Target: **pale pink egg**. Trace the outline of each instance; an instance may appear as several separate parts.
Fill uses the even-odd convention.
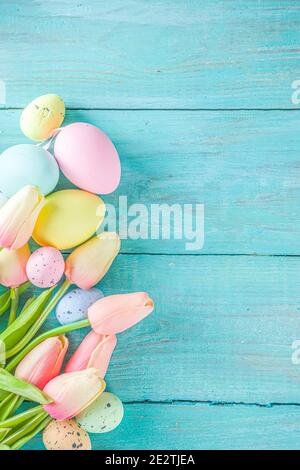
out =
[[[64,272],[65,264],[64,259],[60,251],[55,248],[51,247],[42,247],[33,252],[30,257],[27,263],[26,270],[28,278],[32,284],[40,288],[46,288],[51,287],[57,284],[60,280]]]
[[[64,127],[60,132],[56,138],[54,148],[54,154],[60,168],[66,177],[74,184],[80,188],[93,193],[100,194],[108,194],[114,191],[120,183],[121,171],[119,156],[112,142],[101,130],[94,126],[86,123],[78,122]]]

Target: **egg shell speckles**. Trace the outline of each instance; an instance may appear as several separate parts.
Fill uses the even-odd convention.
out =
[[[64,265],[65,267],[64,259],[62,255],[57,249],[50,247],[44,247],[38,249],[32,253],[27,263],[26,270],[28,278],[32,284],[38,287],[42,288],[46,288],[51,287],[57,284],[60,280],[64,272]]]
[[[78,415],[76,419],[80,426],[86,431],[92,433],[102,433],[109,432],[116,428],[122,421],[124,414],[124,408],[120,399],[115,395],[109,392],[105,392],[87,408],[80,414]]]
[[[47,450],[91,450],[91,442],[89,436],[74,420],[62,421],[54,421],[56,420],[50,422],[48,426],[44,429],[43,434],[43,442]]]
[[[65,117],[65,104],[61,97],[55,94],[46,94],[48,95],[43,95],[35,99],[24,108],[20,120],[20,126],[23,133],[30,139],[34,141],[39,141],[46,140],[51,134],[53,130],[60,127]]]
[[[10,197],[26,185],[37,186],[44,195],[51,193],[55,188],[58,182],[59,176],[59,168],[53,156],[48,151],[41,147],[31,144],[20,144],[7,148],[0,156],[0,189],[6,197]]]
[[[92,305],[98,300],[104,297],[103,293],[97,288],[93,288],[85,290],[77,288],[67,293],[62,299],[61,299],[56,308],[56,315],[58,322],[62,325],[82,320],[87,318],[88,308]]]

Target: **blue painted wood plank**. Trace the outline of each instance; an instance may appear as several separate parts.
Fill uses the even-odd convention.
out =
[[[18,0],[1,1],[0,79],[5,81],[7,89],[7,107],[23,106],[36,95],[56,91],[65,97],[71,107],[133,108],[294,108],[291,98],[293,82],[299,78],[300,71],[298,62],[300,13],[297,2],[290,0],[256,0],[249,2],[242,0],[175,0],[133,0],[127,1],[115,0],[75,2],[71,0],[54,0],[50,2]]]
[[[300,145],[298,112],[203,112],[137,111],[69,111],[66,123],[81,120],[96,124],[109,135],[118,148],[122,162],[122,179],[120,187],[113,195],[103,197],[104,201],[119,207],[119,196],[127,196],[129,205],[136,203],[145,203],[150,217],[151,204],[205,204],[204,248],[193,253],[224,254],[299,254],[300,226],[300,186],[299,151]],[[174,240],[174,227],[171,226],[171,240],[152,240],[123,240],[122,251],[129,253],[186,253],[186,240]],[[28,141],[19,130],[19,111],[0,111],[0,151],[11,145]],[[71,187],[66,180],[61,179],[59,188]],[[129,223],[135,217],[128,217]],[[144,223],[147,217],[142,216]]]
[[[95,435],[91,435],[93,448],[101,450],[136,449],[168,449],[172,450],[185,449],[252,449],[264,449],[268,450],[291,449],[299,450],[300,432],[299,428],[300,408],[295,406],[277,406],[269,408],[238,406],[209,406],[205,404],[178,404],[174,405],[154,404],[133,404],[125,406],[125,416],[123,421],[117,429],[110,433]],[[37,436],[26,449],[44,449],[41,438]]]
[[[152,401],[157,402],[175,400],[259,403],[299,403],[299,366],[292,362],[292,343],[300,338],[300,312],[299,293],[300,257],[210,256],[120,255],[103,281],[99,285],[105,295],[145,290],[149,292],[157,304],[154,313],[138,325],[118,336],[118,343],[106,378],[108,390],[117,394],[125,401]],[[87,331],[70,333],[72,351]],[[47,322],[46,328],[58,326],[53,313]]]

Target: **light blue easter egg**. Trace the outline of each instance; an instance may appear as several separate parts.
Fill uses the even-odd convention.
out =
[[[66,324],[82,320],[87,318],[88,308],[98,300],[104,297],[103,293],[97,288],[93,288],[85,290],[77,288],[67,293],[62,299],[61,299],[56,308],[56,316],[59,323],[63,325]]]
[[[41,192],[46,195],[52,192],[55,188],[58,182],[59,176],[59,169],[55,158],[46,150],[42,147],[31,144],[21,144],[7,148],[0,156],[0,190],[5,196],[10,197],[16,193],[20,189],[27,185],[38,186]]]
[[[124,414],[124,409],[121,400],[115,395],[109,392],[104,392],[90,405],[79,414],[76,419],[81,428],[90,433],[104,433],[109,432],[116,428],[122,421]]]

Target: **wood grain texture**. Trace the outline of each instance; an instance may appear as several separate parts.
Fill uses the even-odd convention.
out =
[[[103,281],[99,285],[105,295],[145,290],[155,299],[156,307],[154,313],[138,325],[118,336],[118,343],[106,378],[108,390],[117,394],[125,401],[140,401],[169,402],[173,400],[250,403],[266,404],[273,403],[299,403],[299,366],[292,363],[292,342],[300,339],[300,312],[299,293],[300,257],[239,257],[127,255],[120,255]],[[71,352],[88,331],[70,333]],[[47,329],[58,325],[53,313],[45,325]]]
[[[5,81],[7,88],[7,107],[24,106],[30,99],[46,92],[58,92],[66,99],[71,107],[126,108],[294,108],[291,99],[293,81],[299,78],[300,71],[298,62],[300,17],[299,5],[294,0],[256,0],[249,2],[242,0],[151,0],[116,0],[77,2],[70,0],[52,0],[51,4],[40,1],[31,2],[27,0],[1,1],[0,27],[0,78]]]
[[[296,406],[278,406],[267,408],[236,406],[210,406],[203,404],[176,404],[172,405],[154,404],[131,404],[125,406],[125,416],[123,424],[111,433],[96,435],[91,435],[93,448],[102,450],[135,449],[210,449],[214,450],[223,449],[299,449],[300,432],[299,428],[300,408]],[[26,449],[44,449],[41,439],[37,436]]]
[[[25,140],[18,128],[19,109],[40,94],[53,92],[61,94],[69,109],[66,122],[85,121],[93,123],[108,133],[120,152],[123,169],[122,181],[117,193],[103,199],[115,204],[119,195],[128,195],[128,203],[203,203],[205,207],[205,245],[199,253],[187,253],[183,243],[176,240],[123,240],[122,253],[99,287],[107,294],[141,290],[148,290],[156,302],[156,312],[142,323],[120,335],[107,378],[108,390],[115,392],[126,404],[126,418],[114,433],[93,437],[94,449],[187,449],[233,449],[299,449],[299,366],[292,363],[292,343],[300,338],[299,276],[300,272],[299,243],[300,237],[299,190],[299,113],[291,100],[293,81],[300,78],[299,57],[300,7],[294,0],[128,0],[51,1],[3,0],[0,6],[0,80],[5,81],[7,98],[0,112],[0,150]],[[71,351],[84,336],[85,332],[71,334]],[[41,449],[42,444],[39,436],[26,448]],[[53,312],[44,328],[58,325]],[[62,177],[58,188],[71,187]]]
[[[82,120],[97,125],[107,133],[117,146],[122,162],[122,183],[115,194],[103,197],[105,202],[113,203],[118,210],[118,196],[123,195],[128,197],[128,204],[143,203],[150,209],[150,204],[201,203],[205,205],[205,243],[201,251],[195,249],[195,253],[222,254],[283,254],[294,255],[300,253],[300,199],[299,112],[237,112],[107,111],[69,111],[66,123]],[[162,240],[161,235],[159,240],[123,240],[122,251],[129,253],[186,253],[186,240]],[[28,141],[19,130],[19,111],[0,111],[0,152],[10,145]],[[61,177],[59,188],[70,187],[70,183]],[[135,217],[128,217],[129,223]]]

